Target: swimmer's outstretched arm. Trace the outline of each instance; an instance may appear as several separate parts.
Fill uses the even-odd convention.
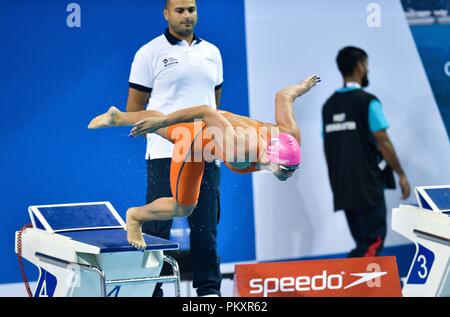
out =
[[[287,86],[276,93],[275,106],[275,116],[276,122],[279,127],[283,132],[288,133],[294,136],[300,144],[301,139],[300,131],[296,122],[295,117],[295,113],[293,107],[295,100],[307,92],[312,88],[319,82],[320,82],[320,78],[314,75],[315,76],[310,76],[300,83],[299,84]]]

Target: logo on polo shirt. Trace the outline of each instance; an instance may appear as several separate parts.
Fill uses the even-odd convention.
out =
[[[166,58],[163,60],[164,66],[165,67],[167,67],[171,65],[178,64],[178,60],[176,58],[168,57],[170,58]]]

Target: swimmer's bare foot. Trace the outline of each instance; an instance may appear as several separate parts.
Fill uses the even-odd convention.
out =
[[[144,251],[146,248],[146,244],[143,238],[142,229],[142,222],[137,221],[135,218],[136,213],[138,210],[138,208],[129,208],[126,213],[127,238],[128,242],[134,247],[139,250]]]
[[[117,123],[118,116],[121,114],[120,110],[113,106],[112,105],[107,112],[103,114],[98,116],[92,120],[88,126],[89,129],[94,129],[111,127],[116,125]]]
[[[319,82],[321,81],[320,77],[316,76],[317,75],[313,75],[308,77],[301,83],[300,84],[300,89],[298,89],[298,95],[295,97],[297,98],[308,92],[310,90]]]
[[[282,92],[294,100],[299,97],[303,95],[313,88],[315,85],[321,81],[320,77],[316,76],[317,75],[313,75],[308,77],[300,83],[296,85],[292,85],[287,87],[282,90]]]

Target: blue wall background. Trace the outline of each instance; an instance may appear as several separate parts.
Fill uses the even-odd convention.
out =
[[[3,44],[0,53],[1,70],[0,101],[3,118],[0,130],[2,154],[0,158],[2,198],[0,242],[1,258],[0,283],[17,282],[21,280],[14,251],[14,232],[30,220],[26,209],[30,205],[110,200],[123,217],[127,207],[144,204],[146,187],[145,139],[129,140],[127,128],[91,131],[85,128],[93,116],[105,111],[109,105],[116,105],[123,109],[126,103],[129,71],[135,53],[139,47],[163,32],[166,26],[162,13],[164,1],[134,0],[130,2],[116,0],[90,1],[84,0],[76,1],[81,7],[81,28],[69,28],[66,24],[68,1],[43,1],[20,0],[0,2],[0,30]],[[223,109],[248,115],[247,77],[244,14],[243,2],[225,0],[207,1],[198,0],[199,22],[196,32],[199,36],[217,45],[222,52],[225,80],[222,101]],[[234,174],[222,168],[222,196],[218,243],[222,262],[254,260],[255,249],[251,177]],[[37,278],[30,273],[30,279]]]
[[[411,29],[413,36],[430,84],[448,134],[450,139],[450,96],[449,92],[450,82],[450,77],[445,74],[444,65],[450,61],[450,25],[443,25],[433,24],[435,25],[417,26],[412,26]]]

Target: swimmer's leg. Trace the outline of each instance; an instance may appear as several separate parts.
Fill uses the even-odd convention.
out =
[[[279,127],[283,127],[284,130],[295,137],[300,144],[301,140],[300,130],[298,126],[295,118],[294,105],[295,100],[306,93],[310,90],[319,82],[320,82],[320,78],[314,75],[315,76],[310,76],[300,83],[298,84],[288,86],[282,89],[276,93],[275,104],[275,116],[276,122]]]
[[[203,160],[199,162],[192,161],[188,156],[191,151],[194,147],[194,141],[201,142],[201,139],[195,139],[193,123],[185,126],[191,129],[189,134],[191,138],[190,145],[186,150],[181,141],[175,141],[174,153],[180,153],[183,159],[177,159],[173,154],[172,158],[170,172],[170,178],[172,197],[159,198],[144,206],[135,208],[130,208],[127,212],[126,219],[129,243],[139,249],[145,248],[145,243],[142,234],[142,225],[145,221],[164,220],[168,220],[177,217],[188,217],[193,211],[197,204],[205,164]]]
[[[186,217],[190,215],[196,206],[197,205],[186,206],[178,204],[173,198],[166,197],[157,199],[151,203],[140,207],[136,207],[128,209],[126,215],[127,237],[129,243],[138,249],[143,250],[146,246],[142,233],[142,224],[147,221],[162,220],[168,220],[177,217]]]
[[[115,107],[110,107],[107,112],[98,116],[92,120],[88,126],[89,129],[93,129],[113,127],[118,126],[132,126],[143,119],[150,117],[161,117],[165,115],[157,111],[152,110],[148,110],[136,112],[123,112]]]

